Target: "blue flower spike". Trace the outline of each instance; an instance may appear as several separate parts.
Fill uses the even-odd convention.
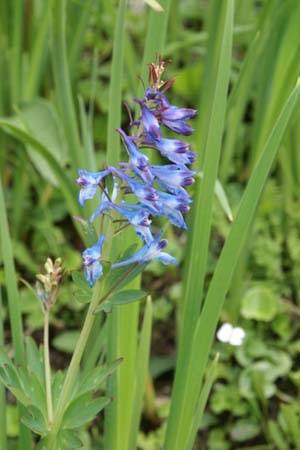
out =
[[[101,254],[102,247],[105,239],[105,235],[103,233],[100,237],[96,244],[92,247],[85,249],[82,254],[84,267],[85,267],[85,275],[88,282],[91,287],[95,284],[96,280],[100,279],[103,273],[103,269],[100,262]]]
[[[112,269],[135,263],[139,264],[146,263],[156,259],[165,264],[179,264],[174,257],[163,251],[167,244],[167,239],[161,239],[162,231],[153,236],[152,231],[152,219],[158,217],[167,218],[173,225],[182,229],[187,229],[183,214],[189,211],[192,201],[186,189],[189,185],[193,184],[196,173],[187,167],[194,162],[197,156],[190,148],[190,144],[180,139],[165,138],[161,133],[164,126],[179,135],[188,136],[194,132],[193,128],[185,121],[192,119],[197,115],[197,111],[191,108],[179,107],[171,104],[164,93],[173,85],[173,78],[163,82],[162,77],[167,63],[159,57],[158,62],[149,64],[149,80],[153,82],[145,91],[144,99],[133,99],[140,107],[140,115],[137,120],[129,123],[129,127],[138,127],[133,135],[128,135],[122,128],[117,128],[130,159],[126,162],[119,161],[118,167],[110,166],[100,172],[88,172],[84,170],[79,170],[79,177],[76,182],[80,185],[79,202],[82,207],[86,200],[93,198],[102,180],[109,175],[113,177],[114,185],[113,192],[109,195],[106,187],[101,197],[100,203],[89,219],[92,223],[96,216],[105,214],[114,219],[110,222],[102,221],[101,228],[106,225],[115,227],[117,222],[125,222],[125,226],[130,224],[138,236],[144,243],[141,249],[126,260],[117,262],[112,265]],[[94,246],[85,250],[82,255],[86,278],[91,287],[102,275],[102,266],[100,261],[102,246],[105,238],[103,234]],[[160,165],[152,165],[149,156],[144,153],[145,149],[151,149],[150,154],[156,151],[169,162]],[[122,194],[131,194],[130,202],[125,202]],[[124,226],[113,229],[116,235],[122,232]],[[116,217],[116,212],[121,215],[122,219]],[[116,179],[120,180],[118,185]]]

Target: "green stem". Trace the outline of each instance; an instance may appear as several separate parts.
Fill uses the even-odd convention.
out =
[[[103,283],[98,282],[95,287],[91,303],[90,303],[83,327],[74,352],[67,374],[58,403],[52,427],[48,437],[47,448],[49,450],[53,450],[55,447],[56,438],[60,428],[66,404],[67,404],[76,376],[78,372],[83,353],[93,324],[95,319],[94,311],[99,303],[99,297],[101,294],[103,287]]]
[[[50,309],[49,311],[49,306],[46,306],[44,318],[44,348],[45,370],[46,392],[47,403],[48,425],[50,429],[53,421],[53,406],[52,402],[51,381],[51,370],[49,350],[49,315]]]
[[[123,274],[120,277],[109,289],[103,296],[102,294],[105,283],[97,283],[93,295],[82,330],[79,338],[68,370],[66,378],[59,400],[56,411],[55,418],[53,422],[53,425],[49,434],[47,445],[48,450],[53,450],[57,434],[58,434],[62,421],[66,405],[72,389],[73,387],[74,381],[77,375],[82,357],[94,322],[96,317],[94,313],[95,309],[108,298],[111,293],[130,273],[130,272],[136,268],[137,264],[135,264]]]

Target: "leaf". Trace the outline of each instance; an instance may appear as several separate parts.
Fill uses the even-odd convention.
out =
[[[255,421],[254,420],[249,418],[250,419],[242,419],[237,421],[233,426],[230,433],[231,439],[235,442],[243,442],[254,438],[260,433],[261,429],[260,425]]]
[[[159,12],[163,12],[164,10],[162,6],[155,0],[144,0],[144,2],[148,4],[154,11]]]
[[[275,316],[277,312],[278,308],[278,300],[271,290],[265,287],[260,286],[254,287],[247,291],[242,300],[242,304],[241,311],[242,316],[248,319],[254,319],[260,321],[268,322],[272,320]]]
[[[72,279],[75,285],[86,293],[92,295],[92,290],[89,285],[83,273],[81,272],[72,271]]]
[[[192,423],[190,429],[187,446],[186,445],[187,450],[192,450],[195,438],[197,432],[200,427],[203,415],[203,413],[207,403],[208,397],[211,391],[213,383],[214,383],[219,360],[219,354],[217,353],[209,368],[206,376],[205,381],[201,390],[197,406]]]
[[[22,423],[24,424],[34,432],[42,436],[44,436],[47,432],[47,424],[44,418],[39,409],[33,406],[28,406],[26,415],[21,418]]]
[[[97,367],[88,372],[79,383],[78,391],[76,394],[77,396],[82,395],[90,391],[96,391],[100,386],[107,378],[113,374],[123,360],[121,357],[107,367],[101,366],[102,367]]]
[[[4,364],[8,365],[12,364],[12,363],[5,350],[4,347],[0,347],[0,366],[4,365]]]
[[[286,441],[286,439],[281,430],[278,424],[273,420],[269,420],[268,423],[268,430],[270,438],[271,441],[275,444],[277,449],[280,450],[289,450],[289,445]]]
[[[146,378],[148,373],[151,339],[152,317],[152,308],[151,297],[149,296],[147,300],[140,338],[136,358],[135,386],[133,400],[133,411],[130,430],[128,449],[133,450],[136,448],[136,444],[140,420],[141,418],[146,381]]]
[[[82,291],[77,291],[73,293],[74,296],[77,301],[84,304],[90,303],[90,302],[92,298],[92,293],[89,294]]]
[[[66,173],[66,172],[61,166],[48,148],[31,134],[25,131],[21,128],[17,126],[12,124],[9,120],[0,119],[0,127],[20,141],[26,145],[30,145],[31,149],[36,153],[42,156],[47,162],[51,168],[56,178],[68,204],[73,215],[74,214],[80,214],[80,209],[76,199],[76,192],[74,187]]]
[[[35,342],[32,338],[33,337],[28,336],[26,339],[26,348],[27,364],[28,370],[36,375],[42,385],[44,384],[44,367],[43,354],[42,349],[40,352],[38,349]]]
[[[65,450],[82,448],[82,443],[77,434],[73,429],[65,429],[60,431],[58,439],[59,441],[59,448],[65,449]]]
[[[57,404],[63,385],[65,377],[65,374],[61,371],[57,371],[55,374],[55,375],[52,380],[52,393],[53,405],[54,411],[55,411]]]
[[[219,202],[229,221],[231,222],[233,219],[232,211],[231,210],[228,199],[222,184],[217,178],[216,180],[214,190],[216,196]],[[203,173],[199,171],[198,176],[203,179]]]
[[[144,263],[137,265],[133,264],[126,267],[121,267],[116,269],[112,269],[106,281],[106,285],[109,286],[115,287],[112,292],[117,289],[120,290],[128,284],[142,272],[149,263]],[[128,275],[124,274],[128,273]],[[124,279],[121,278],[124,277]]]
[[[52,341],[52,345],[58,350],[63,351],[68,353],[72,353],[74,350],[80,333],[76,330],[72,331],[70,331],[64,332],[55,337]]]
[[[108,298],[110,303],[114,305],[119,305],[134,302],[139,300],[142,298],[146,297],[147,293],[145,291],[141,290],[126,290],[124,291],[118,292],[114,294],[113,294]]]
[[[67,408],[64,414],[63,421],[63,428],[78,428],[87,423],[93,420],[98,413],[106,406],[110,403],[111,399],[107,397],[102,397],[92,400],[90,393],[88,394],[84,394],[71,402]]]

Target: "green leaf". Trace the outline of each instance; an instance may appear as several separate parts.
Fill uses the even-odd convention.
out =
[[[135,450],[138,432],[142,411],[144,394],[146,385],[146,378],[148,373],[151,339],[152,317],[152,308],[151,297],[149,296],[147,300],[141,333],[136,359],[136,374],[135,378],[136,380],[133,399],[132,418],[130,429],[128,450]]]
[[[146,297],[147,293],[145,291],[141,290],[126,290],[124,291],[118,292],[108,297],[110,303],[114,305],[119,305],[134,302],[139,300],[142,298]]]
[[[60,394],[62,389],[65,377],[65,374],[61,371],[57,371],[54,376],[52,380],[52,393],[53,405],[54,411],[55,411],[59,397]]]
[[[144,0],[144,2],[148,4],[154,11],[159,12],[163,12],[164,10],[162,6],[155,0]]]
[[[26,145],[30,145],[31,150],[40,155],[45,159],[51,168],[58,182],[73,215],[74,214],[80,214],[80,209],[77,200],[76,191],[69,178],[65,170],[61,166],[52,154],[50,150],[45,146],[31,134],[25,131],[21,128],[14,125],[8,120],[0,119],[0,127],[5,131],[12,135]]]
[[[27,364],[28,370],[36,375],[43,386],[44,383],[44,368],[43,353],[42,349],[39,351],[34,340],[33,341],[32,337],[28,336],[26,339],[26,350]]]
[[[12,363],[5,350],[4,347],[0,347],[0,364],[1,366],[5,364],[8,365],[12,364]]]
[[[270,436],[270,440],[275,444],[277,449],[280,450],[289,450],[289,445],[286,441],[286,439],[281,430],[278,424],[273,420],[269,420],[268,423],[268,431]]]
[[[111,399],[107,397],[102,397],[92,400],[90,393],[78,397],[70,403],[66,410],[64,414],[63,421],[63,428],[78,428],[87,423],[93,420],[98,413],[106,406],[110,403]]]
[[[21,419],[22,423],[24,424],[34,432],[42,436],[44,436],[47,432],[47,425],[46,421],[44,417],[41,413],[39,409],[33,406],[29,406],[27,409],[27,413]]]
[[[57,350],[63,351],[68,353],[72,353],[74,350],[80,333],[76,330],[72,331],[70,331],[64,332],[60,334],[53,339],[52,344]]]
[[[236,422],[233,426],[230,433],[231,439],[235,442],[243,442],[254,438],[260,433],[261,429],[260,425],[255,421],[253,419],[249,418],[250,419],[242,419]]]
[[[134,264],[126,267],[122,267],[115,269],[111,270],[110,274],[107,278],[106,285],[109,286],[115,287],[112,292],[117,289],[120,290],[128,284],[140,274],[144,270],[148,263],[145,263],[136,265]],[[125,274],[128,273],[128,275]]]
[[[92,295],[92,290],[89,285],[83,273],[81,272],[72,271],[72,279],[75,285],[86,293]]]
[[[76,396],[85,394],[90,391],[96,391],[107,378],[113,374],[123,360],[121,357],[107,367],[97,367],[88,372],[80,382]]]
[[[265,287],[257,286],[259,287],[254,287],[247,291],[242,300],[242,304],[241,311],[242,316],[248,319],[254,319],[258,321],[263,321],[268,322],[272,320],[275,316],[277,312],[278,308],[278,300],[271,290]]]
[[[77,434],[73,429],[65,429],[60,431],[58,439],[59,441],[59,446],[60,450],[61,450],[61,447],[66,450],[82,448],[82,443]]]
[[[60,162],[63,167],[66,162],[66,145],[61,128],[60,121],[52,104],[46,100],[38,99],[24,107],[18,115],[18,120],[12,121],[18,126],[20,126],[33,135],[35,138],[46,146],[56,160]],[[40,174],[53,185],[57,185],[57,180],[55,174],[48,162],[44,158],[33,151],[29,144],[28,149],[29,155]],[[18,122],[21,120],[21,124]]]
[[[86,293],[82,291],[77,291],[73,293],[74,296],[77,301],[84,304],[90,303],[90,302],[92,298],[92,293]]]

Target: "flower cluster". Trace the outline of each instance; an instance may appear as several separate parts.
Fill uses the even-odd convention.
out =
[[[121,128],[117,129],[122,139],[129,156],[129,162],[120,162],[118,167],[109,166],[99,172],[89,172],[79,169],[79,177],[76,182],[80,185],[79,202],[82,207],[86,200],[94,197],[99,187],[102,191],[102,199],[99,206],[89,220],[94,221],[96,216],[113,210],[120,214],[128,224],[132,225],[136,233],[144,242],[144,246],[131,257],[123,261],[112,264],[112,269],[134,263],[142,263],[157,259],[164,264],[177,263],[176,259],[167,253],[161,251],[167,246],[167,239],[161,239],[162,231],[153,236],[151,226],[152,218],[156,216],[165,217],[175,226],[187,229],[183,214],[189,210],[191,201],[190,197],[185,188],[193,183],[195,173],[186,166],[194,162],[196,155],[191,151],[188,143],[179,139],[166,138],[162,136],[162,126],[167,128],[179,135],[187,136],[192,134],[194,130],[185,122],[197,114],[196,110],[171,105],[164,93],[173,83],[173,79],[163,83],[161,79],[166,64],[160,59],[158,64],[150,64],[149,79],[153,81],[152,85],[146,90],[144,99],[133,99],[140,107],[140,116],[137,121],[129,123],[132,127],[136,127],[135,135],[128,135]],[[83,260],[87,280],[91,286],[101,277],[103,271],[100,261],[102,248],[105,238],[103,233],[96,244],[83,252]],[[146,148],[158,151],[162,156],[168,160],[168,164],[160,165],[152,165],[148,156],[142,151]],[[114,186],[111,197],[105,187],[105,179],[108,175],[113,176]],[[129,203],[121,199],[120,192],[134,194],[137,202]]]

